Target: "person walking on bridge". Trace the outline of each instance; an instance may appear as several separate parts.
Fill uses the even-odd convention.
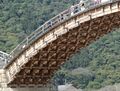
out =
[[[80,10],[83,11],[85,10],[85,2],[82,0],[80,0],[79,4],[80,6]]]
[[[70,8],[71,16],[75,15],[74,14],[74,2]]]

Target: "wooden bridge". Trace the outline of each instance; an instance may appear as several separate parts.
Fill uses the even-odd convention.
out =
[[[114,0],[109,2],[98,4],[86,6],[88,7],[83,11],[80,10],[80,5],[78,4],[64,11],[45,23],[45,24],[41,26],[34,32],[28,37],[12,51],[9,58],[8,57],[9,62],[4,68],[4,73],[7,80],[6,81],[7,85],[11,87],[24,87],[28,86],[32,87],[37,86],[43,86],[49,84],[50,80],[55,72],[59,69],[60,66],[64,63],[73,55],[82,48],[87,46],[94,41],[98,39],[102,36],[116,29],[113,28],[117,28],[120,27],[120,0]]]

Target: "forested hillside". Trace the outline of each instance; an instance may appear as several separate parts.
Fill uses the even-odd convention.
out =
[[[72,4],[72,3],[78,1],[76,0],[0,0],[0,50],[3,51],[8,52],[8,53],[19,43],[39,26],[60,12],[64,10]]]
[[[72,83],[75,87],[85,89],[98,89],[107,85],[111,85],[116,83],[120,83],[120,29],[116,29],[117,31],[111,33],[105,36],[92,44],[86,48],[82,49],[66,62],[56,74],[54,77],[54,80],[57,85],[68,83]],[[32,32],[39,26],[43,24],[46,21],[54,16],[68,7],[74,2],[80,1],[78,0],[0,0],[0,50],[8,53],[26,37]]]

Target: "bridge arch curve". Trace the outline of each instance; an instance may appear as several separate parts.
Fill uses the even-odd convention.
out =
[[[60,66],[62,64],[73,54],[77,52],[80,48],[85,47],[105,34],[112,31],[114,29],[112,28],[120,27],[120,1],[118,0],[117,1],[106,3],[92,7],[89,9],[82,12],[77,12],[74,16],[70,16],[71,13],[70,13],[69,9],[63,12],[49,21],[48,21],[41,27],[32,34],[11,53],[11,56],[14,56],[9,64],[8,63],[4,69],[5,69],[8,80],[8,85],[11,86],[17,85],[15,86],[28,85],[32,86],[39,85],[43,85],[48,84],[50,80],[54,73]],[[58,23],[59,19],[64,19],[62,20],[64,21],[59,22]],[[78,7],[78,4],[73,7]],[[51,24],[53,24],[52,28]],[[67,18],[65,19],[62,18]]]

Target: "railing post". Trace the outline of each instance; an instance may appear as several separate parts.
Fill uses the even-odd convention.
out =
[[[28,41],[26,41],[28,46],[29,43],[29,40],[27,36],[26,40]]]

